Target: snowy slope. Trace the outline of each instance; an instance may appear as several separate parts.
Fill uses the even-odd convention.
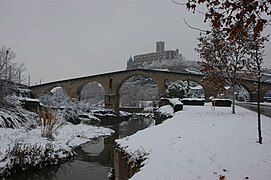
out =
[[[270,166],[271,168],[271,119],[262,115],[263,137],[263,145],[257,144],[257,118],[256,113],[237,106],[237,112],[235,115],[231,114],[231,108],[216,108],[215,112],[211,111],[210,103],[208,105],[195,107],[191,106],[184,106],[184,110],[176,113],[173,118],[167,120],[160,125],[151,127],[124,139],[116,140],[125,151],[131,155],[138,156],[138,150],[147,155],[147,160],[143,162],[144,164],[140,171],[131,178],[133,180],[140,180],[144,179],[153,180],[202,179],[206,180],[217,179],[221,176],[224,176],[228,179],[236,180],[241,179],[252,179],[263,180],[270,179],[271,175]]]

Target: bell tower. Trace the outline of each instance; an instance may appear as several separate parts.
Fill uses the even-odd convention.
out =
[[[165,42],[161,41],[157,41],[159,42],[156,42],[156,52],[163,52],[165,49]]]

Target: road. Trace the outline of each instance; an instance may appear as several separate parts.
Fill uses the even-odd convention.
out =
[[[253,111],[257,112],[257,105],[256,103],[244,102],[239,102],[235,104],[237,105]],[[271,103],[263,103],[265,104],[261,104],[261,114],[265,115],[271,118]]]

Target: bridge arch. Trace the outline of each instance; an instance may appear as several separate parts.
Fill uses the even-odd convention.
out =
[[[83,84],[78,88],[79,96],[79,100],[82,101],[87,101],[95,104],[101,102],[101,100],[104,104],[105,88],[104,89],[103,85],[96,81],[90,81],[90,82]]]
[[[59,93],[67,94],[66,90],[61,86],[56,86],[54,87],[48,91],[46,92]]]
[[[240,82],[240,83],[248,92],[250,97],[250,101],[252,102],[257,101],[257,96],[256,81],[252,80],[246,80],[246,79]],[[264,93],[269,90],[271,90],[271,83],[269,83],[261,82],[260,97],[260,101],[263,101]]]
[[[156,83],[149,76],[141,75],[137,75],[131,77],[127,79],[123,82],[121,82],[121,86],[118,89],[119,99],[121,108],[122,107],[140,107],[147,101],[152,102],[152,104],[156,103],[157,100],[158,102],[159,96],[159,89]]]
[[[50,86],[49,87],[45,89],[44,94],[47,93],[49,93],[53,91],[58,88],[62,88],[66,93],[66,91],[61,85],[57,84]]]
[[[122,79],[120,80],[116,90],[116,94],[119,94],[119,91],[123,84],[129,79],[133,77],[140,76],[146,77],[152,79],[153,81],[158,87],[159,92],[161,95],[161,87],[158,86],[158,84],[157,80],[150,75],[151,74],[141,73],[134,73],[136,74],[131,74],[127,76],[126,76]]]
[[[190,88],[193,94],[198,98],[205,98],[205,88],[201,83],[201,82],[196,81],[198,80],[194,80],[187,78],[189,79],[182,80],[187,83],[188,83],[188,85]]]
[[[240,89],[237,90],[237,100],[242,101],[251,101],[251,99],[253,95],[254,94],[252,89],[250,89],[242,84],[241,82],[240,85],[236,85],[239,87],[236,87]],[[245,96],[243,97],[242,98],[240,94],[241,94],[241,93],[245,95],[242,95],[243,96]],[[246,96],[245,94],[247,94],[248,97],[245,97]]]
[[[158,88],[158,96],[160,96],[166,93],[167,85],[168,82],[175,82],[179,80],[184,81],[188,81],[194,82],[198,84],[202,87],[203,91],[203,96],[199,96],[203,98],[206,96],[206,89],[208,90],[208,88],[206,88],[206,84],[202,83],[202,80],[203,76],[199,76],[191,74],[186,74],[182,76],[179,76],[173,73],[167,71],[163,71],[143,70],[134,70],[133,73],[130,73],[125,76],[121,77],[118,82],[117,88],[113,94],[115,94],[114,99],[113,97],[115,103],[115,107],[119,108],[120,106],[120,89],[125,82],[129,79],[136,76],[143,76],[152,79],[157,86]],[[214,91],[209,91],[211,95]],[[161,74],[159,73],[163,73],[164,74]],[[210,94],[209,96],[206,97],[210,97]]]
[[[48,88],[47,92],[42,95],[39,99],[41,103],[50,106],[59,107],[67,105],[69,102],[69,98],[67,93],[63,87],[59,86],[55,86],[55,87],[49,90]]]

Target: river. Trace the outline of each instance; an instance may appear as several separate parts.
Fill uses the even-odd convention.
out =
[[[29,172],[18,173],[11,176],[6,179],[27,180],[108,180],[108,174],[113,166],[113,160],[114,140],[116,139],[125,137],[145,128],[149,126],[153,123],[153,119],[149,118],[144,118],[139,116],[135,116],[128,121],[124,121],[108,127],[113,129],[116,131],[113,135],[105,137],[101,137],[82,145],[75,149],[75,151],[78,155],[72,158],[66,162],[59,165],[46,168],[41,170],[37,170]]]

